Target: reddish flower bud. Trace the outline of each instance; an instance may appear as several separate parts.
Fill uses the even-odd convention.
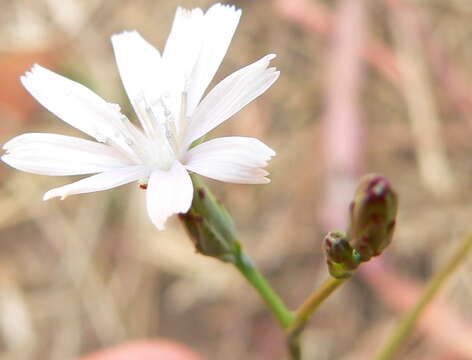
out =
[[[373,174],[362,177],[350,208],[350,223],[347,235],[350,245],[359,252],[362,261],[367,261],[373,256],[377,256],[390,244],[395,226],[398,204],[397,195],[393,190],[390,183],[386,178]]]

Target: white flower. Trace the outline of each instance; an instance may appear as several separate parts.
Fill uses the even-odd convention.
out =
[[[142,130],[137,128],[121,113],[118,105],[108,103],[86,87],[37,65],[21,78],[23,85],[43,106],[67,123],[94,138],[97,142],[58,134],[40,133],[29,133],[17,136],[2,146],[8,152],[1,157],[4,162],[20,170],[43,175],[74,175],[97,174],[46,192],[43,199],[104,190],[135,181],[147,188],[147,210],[156,227],[163,230],[166,219],[173,214],[188,212],[193,196],[193,186],[188,171],[221,181],[252,184],[269,182],[266,171],[262,169],[275,152],[255,138],[239,137],[223,137],[204,142],[190,149],[192,143],[226,120],[268,89],[278,77],[279,72],[267,66],[276,55],[268,55],[228,76],[218,84],[200,101],[207,87],[214,76],[226,52],[242,13],[233,6],[215,4],[205,14],[198,8],[190,10],[178,8],[165,48],[162,54],[133,30],[112,36],[112,42],[117,63],[124,87],[140,122]]]

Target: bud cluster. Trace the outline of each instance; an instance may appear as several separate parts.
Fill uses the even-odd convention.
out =
[[[389,181],[384,177],[370,173],[362,178],[355,193],[354,198],[350,206],[350,221],[347,234],[339,232],[331,232],[324,238],[324,247],[330,274],[337,278],[345,278],[350,276],[353,270],[357,268],[361,262],[369,261],[374,256],[378,256],[390,244],[395,226],[395,222],[398,205],[397,195],[393,190]]]

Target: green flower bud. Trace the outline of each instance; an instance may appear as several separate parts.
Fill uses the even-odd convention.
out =
[[[347,236],[351,245],[360,255],[361,261],[367,261],[373,256],[377,256],[390,244],[395,226],[398,204],[397,195],[393,190],[390,183],[386,178],[373,174],[362,177],[350,207],[350,223]]]
[[[323,244],[327,260],[328,268],[331,275],[336,278],[346,278],[351,276],[353,271],[360,265],[360,256],[357,251],[353,249],[349,243],[345,234],[341,232],[329,232],[324,239]]]
[[[194,244],[197,251],[201,254],[217,258],[226,262],[233,262],[235,253],[239,250],[240,246],[236,239],[233,222],[230,216],[224,207],[217,200],[201,179],[196,175],[191,175],[194,188],[194,196],[191,208],[186,214],[180,214],[180,218]]]

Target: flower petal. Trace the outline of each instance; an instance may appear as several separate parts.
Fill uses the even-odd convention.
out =
[[[109,138],[117,137],[114,125],[123,118],[118,105],[108,103],[88,88],[53,72],[38,65],[34,65],[30,72],[21,77],[21,82],[25,87],[38,102],[54,114],[70,125],[91,136],[101,142],[105,142]]]
[[[69,184],[50,190],[43,195],[43,200],[48,200],[54,197],[60,197],[63,199],[68,196],[76,194],[87,193],[105,190],[126,184],[144,178],[148,175],[148,170],[143,166],[138,165],[136,166],[131,166],[109,170],[105,172],[85,178],[73,183]]]
[[[202,96],[218,69],[226,53],[239,21],[241,14],[241,10],[232,6],[216,3],[205,14],[204,18],[203,43],[189,81],[188,98],[188,105],[187,111],[190,115],[197,106]]]
[[[119,34],[115,34],[111,38],[112,43],[118,68],[123,85],[130,100],[134,107],[136,107],[136,102],[145,99],[151,104],[158,99],[162,92],[162,64],[161,56],[158,50],[141,37],[139,33],[135,31],[126,31]]]
[[[188,173],[181,163],[175,161],[173,165],[168,171],[156,170],[151,173],[148,183],[147,192],[147,205],[148,213],[152,221],[159,230],[163,230],[165,222],[170,216],[174,214],[187,212],[190,208],[193,197],[193,189],[192,182]]]
[[[255,184],[267,183],[271,181],[265,177],[269,173],[261,168],[266,166],[271,157],[275,155],[275,152],[262,142],[254,138],[244,137],[224,137],[210,140],[194,147],[186,155],[186,163],[185,167],[189,170],[204,176],[225,182]]]
[[[170,33],[165,46],[162,57],[165,70],[166,102],[167,107],[175,119],[179,119],[182,105],[182,95],[189,83],[190,76],[198,58],[203,43],[204,17],[202,10],[198,8],[192,9],[185,9],[178,6]],[[175,127],[179,128],[178,121]]]
[[[178,6],[174,19],[170,33],[163,52],[163,59],[165,63],[167,74],[172,77],[173,83],[177,83],[175,87],[180,89],[179,96],[198,58],[202,45],[204,27],[203,24],[204,16],[202,10],[198,8],[191,9],[185,9]]]
[[[263,93],[275,82],[279,75],[275,68],[267,68],[270,62],[276,55],[271,54],[235,72],[216,85],[203,100],[192,115],[183,146],[188,146],[195,140],[201,137],[236,113],[243,107]]]
[[[128,166],[133,164],[129,159],[113,147],[84,139],[56,134],[42,133],[27,133],[15,137],[6,143],[2,148],[8,152],[0,158],[9,165],[20,170],[32,173],[44,175],[80,175],[100,172],[114,168]]]

